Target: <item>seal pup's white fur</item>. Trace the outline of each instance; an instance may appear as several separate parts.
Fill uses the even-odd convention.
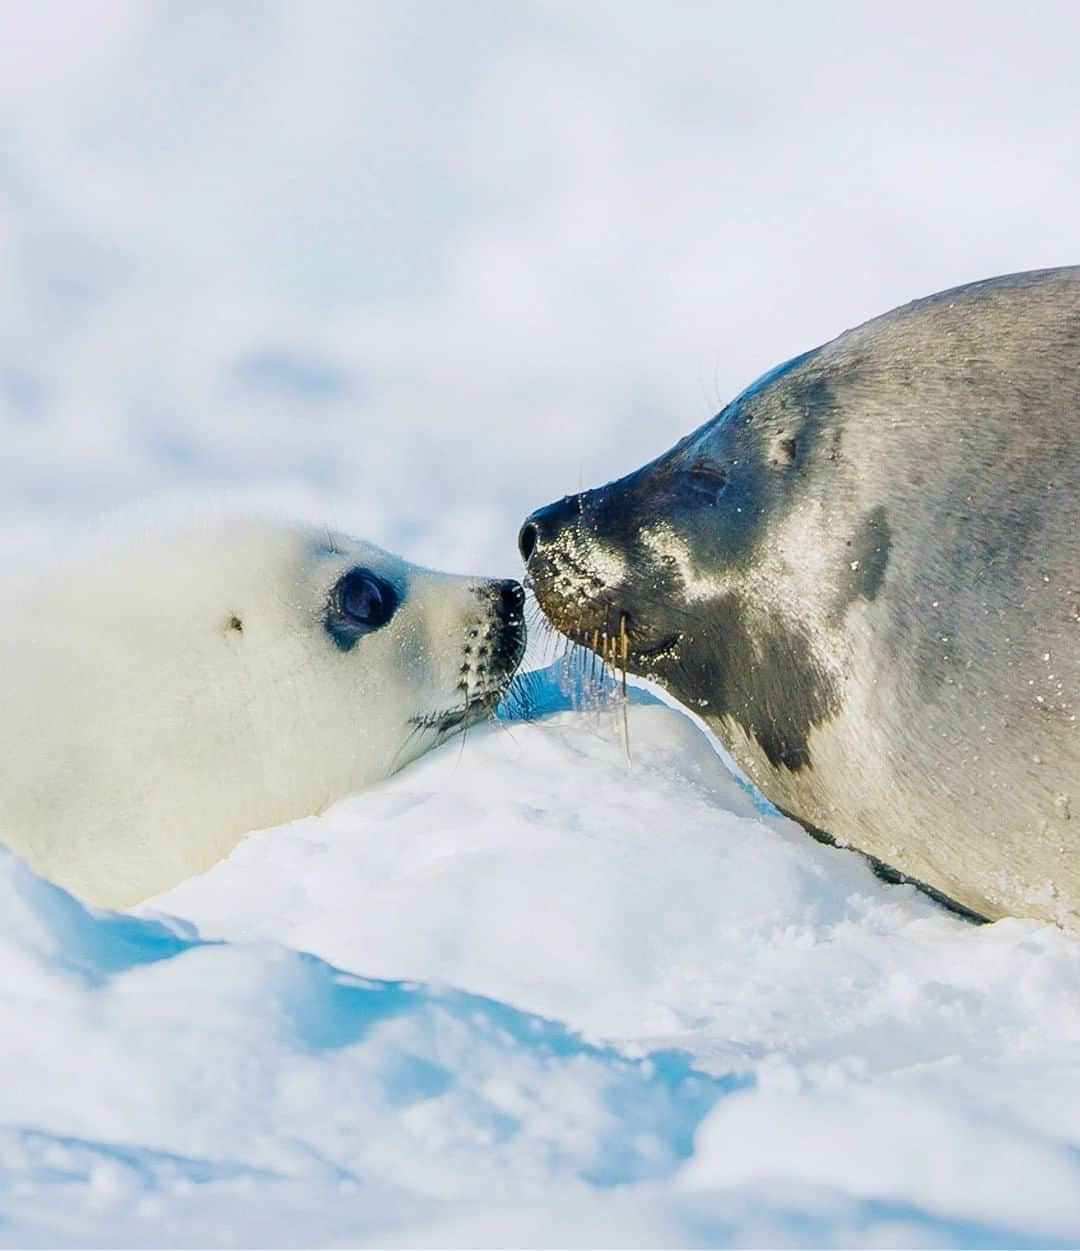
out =
[[[337,534],[286,523],[221,520],[109,546],[0,588],[0,667],[4,702],[0,714],[0,837],[41,873],[92,904],[129,906],[212,866],[248,832],[321,811],[330,801],[389,775],[484,709],[518,661],[516,640],[498,654],[500,588],[517,586],[421,570],[377,548]],[[369,571],[400,597],[390,621],[343,644],[327,630],[328,604],[343,573],[359,567]]]

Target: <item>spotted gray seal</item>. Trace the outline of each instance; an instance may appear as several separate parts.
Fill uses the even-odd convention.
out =
[[[571,495],[530,515],[519,542],[539,604],[557,629],[661,685],[704,718],[768,800],[809,828],[855,848],[982,916],[1027,915],[1080,926],[1080,267],[1003,276],[944,292],[892,311],[782,365],[745,390],[710,421],[650,464],[607,486]]]

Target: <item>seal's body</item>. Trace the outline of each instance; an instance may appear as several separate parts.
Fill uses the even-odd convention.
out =
[[[878,318],[768,374],[666,454],[629,477],[539,510],[526,521],[520,540],[539,603],[558,629],[606,654],[632,672],[652,678],[709,721],[731,753],[768,798],[803,824],[870,855],[983,916],[1030,915],[1080,925],[1080,268],[998,278],[936,295]]]
[[[523,593],[517,583],[458,578],[419,569],[379,549],[339,535],[285,524],[246,521],[218,523],[107,549],[96,557],[2,588],[0,619],[0,836],[34,868],[90,902],[121,907],[143,899],[215,864],[249,831],[318,812],[336,798],[385,776],[487,710],[509,680],[524,650]]]

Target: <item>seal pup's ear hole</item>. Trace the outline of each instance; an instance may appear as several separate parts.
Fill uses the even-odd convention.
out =
[[[401,601],[401,597],[392,585],[366,568],[356,567],[345,572],[332,587],[328,598],[325,626],[336,646],[343,651],[349,651],[362,636],[386,625],[394,615]]]
[[[243,623],[241,618],[234,614],[228,617],[225,624],[225,628],[227,632],[233,632],[243,635]]]

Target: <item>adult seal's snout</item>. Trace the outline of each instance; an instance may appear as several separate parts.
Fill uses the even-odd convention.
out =
[[[773,370],[668,452],[620,481],[551,504],[528,516],[518,539],[539,604],[556,628],[589,646],[601,631],[627,631],[629,668],[660,683],[711,723],[725,745],[770,800],[811,829],[851,846],[984,916],[1029,915],[1080,926],[1080,268],[1008,276],[949,291],[895,310]]]

